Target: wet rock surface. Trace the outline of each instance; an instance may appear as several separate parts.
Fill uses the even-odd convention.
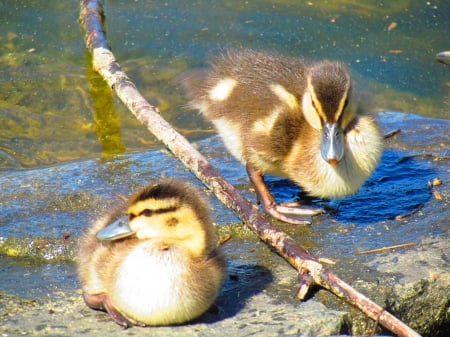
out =
[[[326,336],[344,334],[389,334],[363,315],[325,290],[316,289],[305,302],[296,301],[297,275],[291,267],[239,223],[239,219],[212,196],[208,197],[221,236],[231,235],[231,239],[222,246],[228,262],[228,276],[216,305],[200,319],[190,324],[176,327],[132,328],[125,331],[114,323],[107,314],[89,309],[83,303],[75,271],[74,256],[77,239],[88,223],[111,207],[119,194],[127,196],[137,187],[161,176],[176,176],[202,186],[190,172],[164,150],[134,153],[98,160],[75,162],[47,168],[6,173],[0,176],[2,191],[0,198],[2,213],[0,220],[0,332],[2,336],[34,335],[39,336],[121,335],[152,336]],[[332,259],[337,263],[327,267],[348,283],[425,336],[447,336],[450,332],[450,206],[450,177],[448,153],[450,146],[450,121],[397,113],[386,113],[377,115],[384,133],[401,128],[401,133],[386,140],[386,151],[379,168],[357,195],[335,201],[311,200],[312,204],[329,208],[327,214],[315,218],[311,227],[301,227],[276,223],[316,256]],[[228,155],[217,137],[212,137],[195,144],[232,184],[239,188],[250,201],[254,199],[244,168]],[[299,189],[278,178],[269,178],[278,200],[292,200],[298,196]],[[355,254],[367,250],[405,243],[415,244],[408,247],[369,254]]]

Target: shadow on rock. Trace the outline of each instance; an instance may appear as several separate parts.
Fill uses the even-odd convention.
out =
[[[233,261],[229,261],[227,277],[221,292],[214,306],[209,309],[207,313],[194,323],[211,323],[233,317],[244,308],[248,299],[261,292],[267,285],[273,281],[272,273],[265,267],[258,265],[251,265]]]

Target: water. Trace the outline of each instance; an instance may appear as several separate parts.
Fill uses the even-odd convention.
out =
[[[106,6],[107,38],[118,60],[148,100],[158,106],[165,117],[192,140],[206,137],[208,125],[194,112],[186,110],[183,106],[186,102],[174,79],[177,75],[190,68],[204,64],[206,55],[225,47],[243,46],[314,58],[338,58],[349,64],[361,88],[369,90],[373,109],[412,112],[434,117],[449,118],[448,95],[448,67],[435,61],[434,56],[437,52],[450,48],[447,40],[450,5],[447,1],[425,2],[420,1],[368,2],[362,4],[345,1],[323,3],[288,1],[223,2],[197,1],[193,2],[175,1],[107,1]],[[154,140],[142,126],[128,113],[91,69],[78,22],[78,1],[27,1],[0,1],[0,170],[10,170],[38,167],[69,161],[133,151],[141,151],[155,145]]]

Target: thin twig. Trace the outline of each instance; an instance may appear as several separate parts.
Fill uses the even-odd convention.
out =
[[[415,214],[421,210],[425,205],[422,203],[418,205],[415,208],[409,212],[399,215],[398,214],[395,218],[395,220],[400,221],[404,221],[406,218],[411,216]]]
[[[396,129],[394,130],[393,130],[387,133],[383,136],[384,139],[388,139],[393,137],[401,133],[401,129]]]
[[[416,158],[430,158],[434,160],[435,161],[441,161],[450,160],[450,157],[448,156],[441,156],[436,154],[430,153],[418,153],[420,154],[415,154],[404,156],[397,160],[397,163],[402,163],[409,160]]]
[[[356,252],[354,253],[355,255],[370,254],[378,253],[396,249],[401,248],[413,247],[416,246],[416,243],[415,243],[409,242],[411,243],[407,243],[395,245],[384,247],[373,249]]]
[[[380,322],[383,326],[399,336],[419,336],[416,332],[351,287],[331,272],[327,270],[305,249],[297,245],[294,240],[282,231],[270,224],[263,215],[256,211],[251,203],[242,196],[239,191],[223,178],[211,164],[182,136],[173,129],[160,115],[155,108],[145,100],[127,76],[121,69],[114,56],[108,47],[102,24],[103,14],[103,0],[80,0],[80,22],[85,32],[86,45],[93,56],[93,67],[115,91],[118,96],[129,109],[148,129],[153,135],[168,147],[175,156],[187,167],[228,207],[234,210],[243,221],[260,239],[273,248],[299,272],[301,288],[299,292],[299,298],[304,298],[311,284],[316,284],[322,286],[361,310],[369,317]]]

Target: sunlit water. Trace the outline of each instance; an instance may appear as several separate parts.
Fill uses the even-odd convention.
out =
[[[186,102],[175,81],[176,76],[190,68],[204,65],[206,56],[226,47],[243,46],[317,59],[324,58],[341,59],[350,66],[361,89],[370,92],[372,109],[412,112],[435,117],[449,118],[449,68],[435,61],[435,53],[449,48],[448,29],[450,6],[449,1],[432,1],[359,2],[346,0],[323,3],[290,1],[231,1],[223,2],[197,1],[107,1],[106,6],[107,38],[118,60],[147,99],[158,107],[165,117],[191,139],[207,136],[204,131],[208,127],[197,114],[184,108]],[[84,47],[83,35],[78,24],[78,1],[0,1],[0,169],[8,170],[34,167],[128,151],[142,151],[153,145],[153,138],[117,100],[90,67],[90,61]]]

